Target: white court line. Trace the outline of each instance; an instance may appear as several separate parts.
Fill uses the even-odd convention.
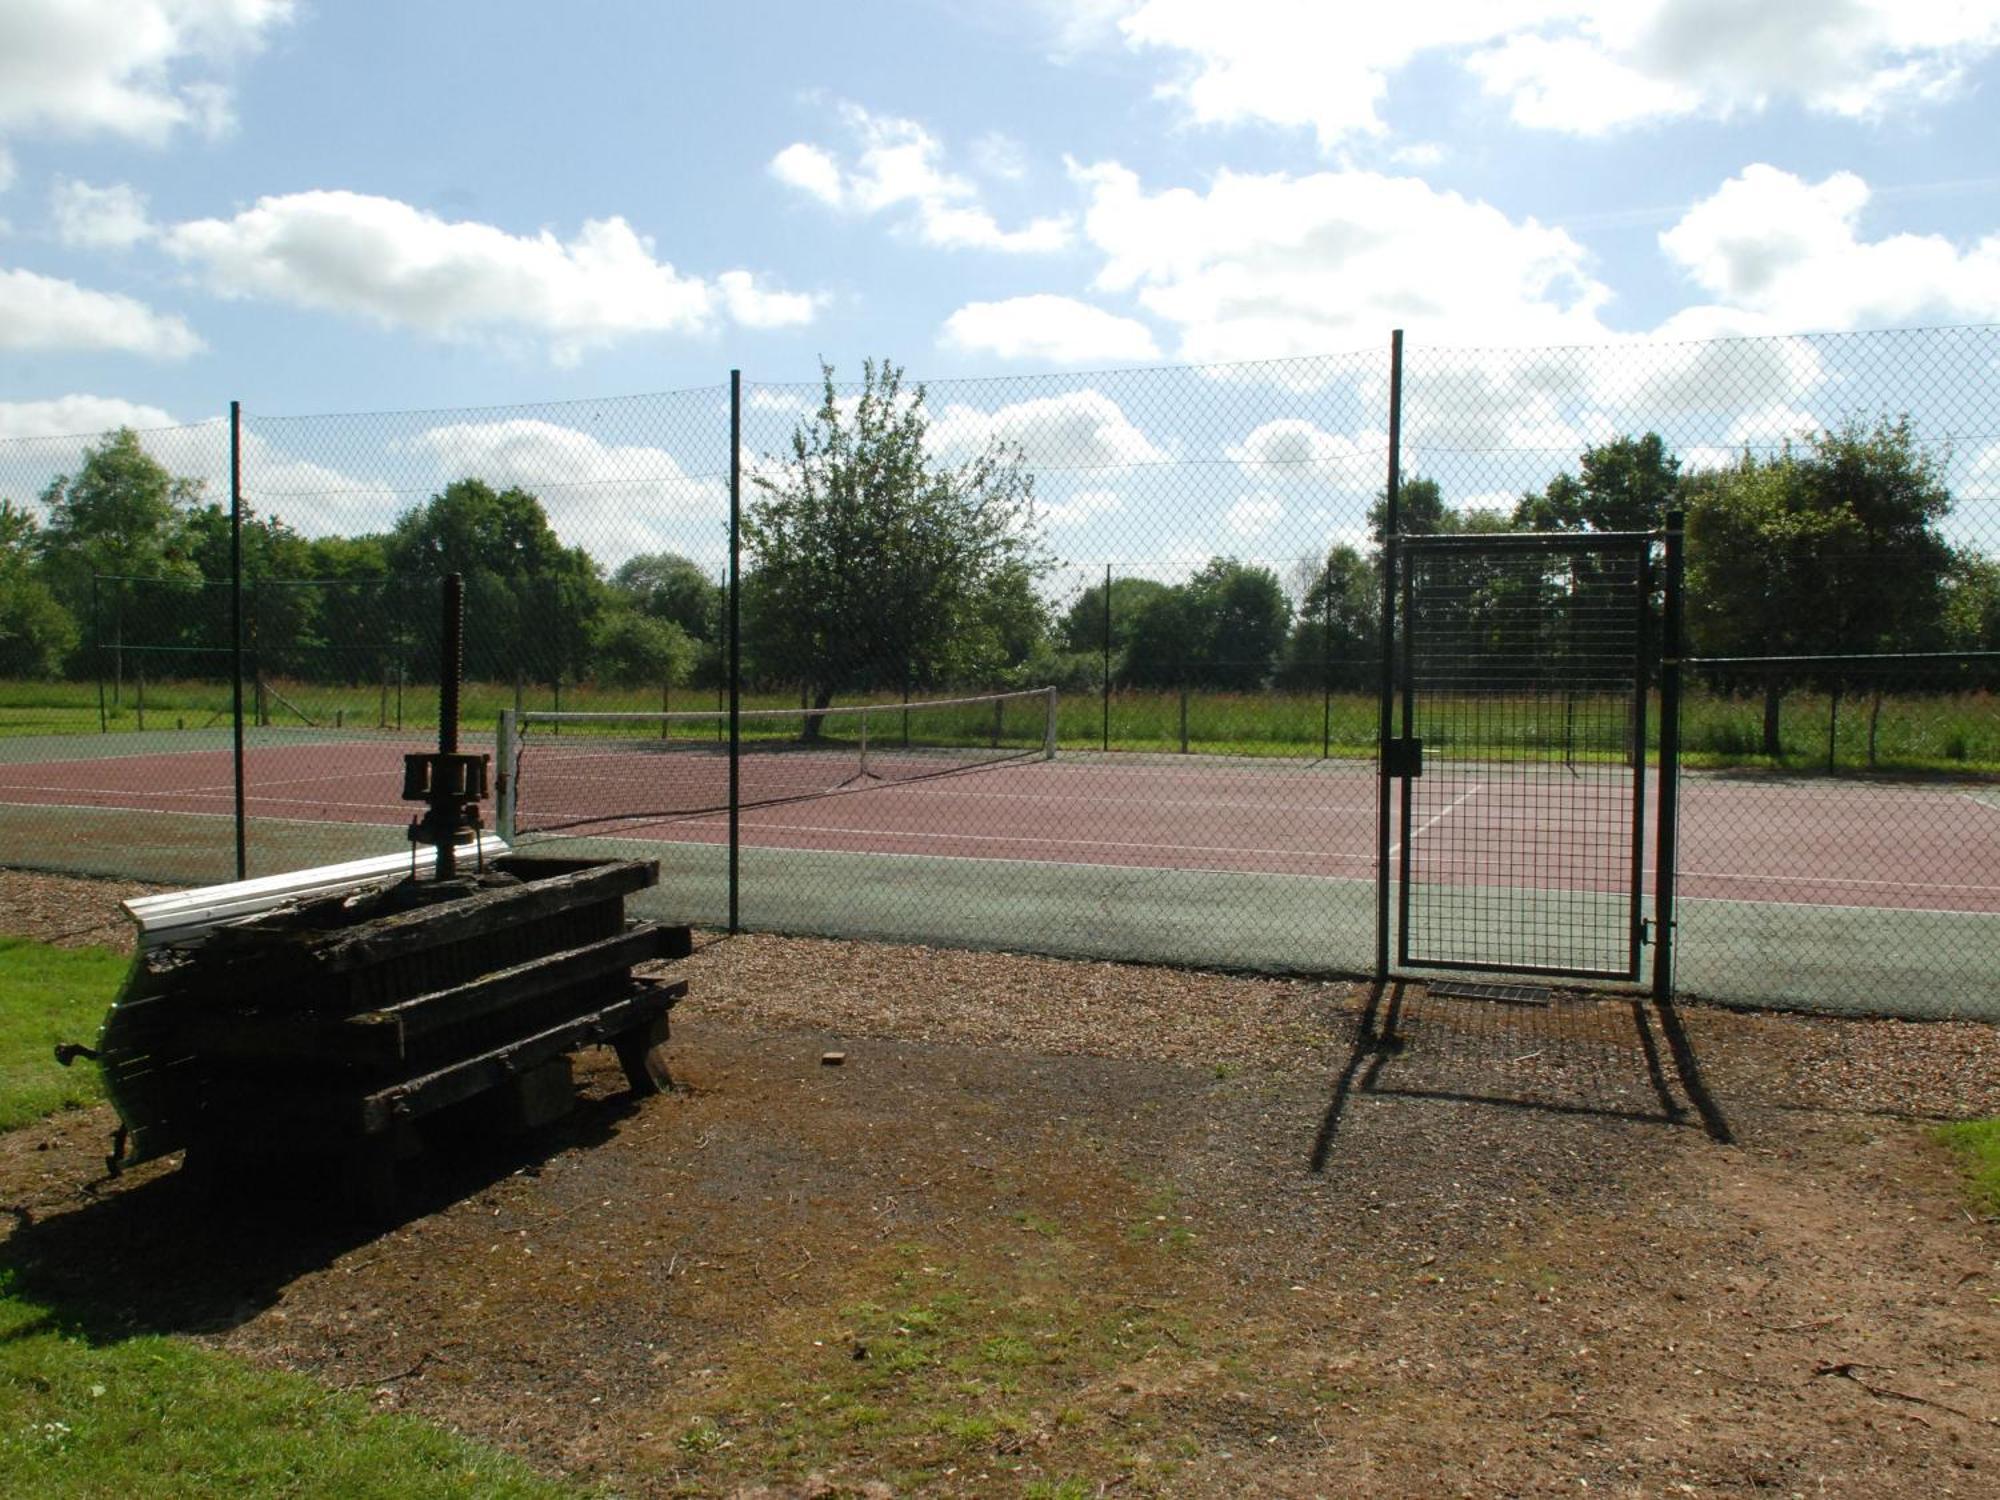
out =
[[[1422,834],[1483,790],[1486,783],[1475,783],[1472,787],[1455,799],[1451,803],[1418,826],[1411,834],[1412,838]],[[1392,858],[1401,852],[1402,841],[1398,840],[1390,845],[1389,853]]]

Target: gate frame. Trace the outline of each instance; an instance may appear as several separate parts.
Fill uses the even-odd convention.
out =
[[[1417,977],[1400,971],[1517,973],[1635,986],[1645,982],[1645,945],[1653,944],[1650,992],[1662,1000],[1672,997],[1678,809],[1680,687],[1683,629],[1684,516],[1678,509],[1666,512],[1662,529],[1650,531],[1407,535],[1392,529],[1385,535],[1381,636],[1383,655],[1379,709],[1378,784],[1377,980]],[[1494,962],[1413,960],[1409,957],[1412,775],[1414,767],[1411,632],[1396,614],[1411,615],[1408,554],[1431,552],[1578,554],[1627,550],[1639,557],[1637,659],[1635,663],[1631,966],[1622,973]],[[1644,901],[1647,702],[1655,687],[1661,696],[1653,830],[1655,884],[1650,918]],[[1657,627],[1651,597],[1657,584],[1663,592]],[[1400,858],[1391,855],[1400,831]],[[1396,960],[1389,959],[1393,931]],[[1393,498],[1388,515],[1395,526]]]

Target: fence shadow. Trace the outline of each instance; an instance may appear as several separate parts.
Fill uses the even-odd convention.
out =
[[[1356,1095],[1461,1103],[1682,1126],[1694,1121],[1717,1143],[1731,1143],[1735,1134],[1703,1075],[1694,1047],[1672,1001],[1581,998],[1531,1005],[1440,997],[1402,980],[1372,985],[1348,1054],[1315,1135],[1308,1163],[1314,1173],[1325,1171],[1344,1119]]]

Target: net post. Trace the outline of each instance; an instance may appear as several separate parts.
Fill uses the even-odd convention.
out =
[[[515,710],[503,709],[499,712],[496,741],[495,797],[496,801],[496,831],[510,845],[514,842],[516,817],[514,765],[517,736]]]
[[[861,779],[866,780],[870,774],[869,768],[868,737],[869,706],[864,705],[857,715],[859,734],[859,753],[858,774]],[[904,711],[907,723],[907,707]],[[907,745],[907,730],[904,741]]]
[[[1057,732],[1058,690],[1056,686],[1052,685],[1045,689],[1046,705],[1043,751],[1043,759],[1054,759],[1057,752]]]

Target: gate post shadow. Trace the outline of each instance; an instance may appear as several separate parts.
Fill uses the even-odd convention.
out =
[[[1698,1117],[1705,1134],[1719,1145],[1734,1143],[1733,1130],[1706,1083],[1680,1015],[1671,999],[1653,1000],[1634,995],[1630,1001],[1630,1014],[1648,1083],[1660,1103],[1658,1115],[1587,1103],[1571,1103],[1444,1088],[1388,1089],[1388,1093],[1406,1097],[1642,1120],[1672,1125],[1686,1123],[1689,1110],[1675,1095],[1674,1080]],[[1373,982],[1346,1061],[1317,1130],[1308,1165],[1315,1174],[1323,1172],[1353,1093],[1376,1093],[1383,1068],[1409,1045],[1400,1029],[1406,994],[1406,981]],[[1651,1021],[1656,1014],[1668,1056],[1664,1058]],[[1667,1057],[1671,1058],[1673,1078],[1668,1076]]]

